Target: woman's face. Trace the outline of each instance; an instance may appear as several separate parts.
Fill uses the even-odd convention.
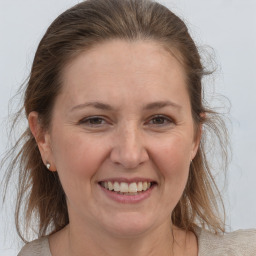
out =
[[[45,135],[46,141],[51,151],[47,157],[53,168],[57,169],[63,187],[66,194],[69,214],[71,224],[96,230],[126,236],[148,232],[170,222],[171,213],[182,195],[187,180],[190,163],[197,151],[198,141],[195,136],[189,96],[187,91],[182,67],[176,59],[156,43],[139,41],[131,42],[116,40],[104,43],[80,55],[65,67],[62,74],[63,86],[62,91],[56,100],[52,117],[52,126],[50,132]]]

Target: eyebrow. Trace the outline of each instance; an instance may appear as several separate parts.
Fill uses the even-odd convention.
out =
[[[159,109],[170,106],[175,108],[179,110],[180,108],[181,110],[181,106],[173,102],[169,101],[159,101],[151,103],[148,104],[144,107],[142,108],[145,110],[150,110]]]
[[[71,109],[71,113],[72,112],[75,110],[83,109],[84,108],[89,107],[93,107],[97,109],[106,110],[110,111],[113,110],[113,107],[108,104],[106,104],[99,102],[90,102],[86,103],[77,105]]]
[[[87,107],[93,107],[97,109],[111,111],[115,109],[111,106],[111,105],[99,102],[87,102],[89,103],[80,104],[75,106],[71,109],[71,113],[72,112],[76,110],[83,109]],[[143,110],[155,110],[170,106],[175,108],[179,110],[181,109],[181,106],[173,102],[169,101],[156,101],[158,102],[153,102],[148,104],[143,107]]]

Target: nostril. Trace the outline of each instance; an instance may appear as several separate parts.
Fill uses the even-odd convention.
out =
[[[149,159],[149,157],[146,150],[142,147],[140,149],[138,144],[137,148],[129,148],[120,146],[118,147],[113,148],[110,155],[110,158],[113,163],[122,165],[125,169],[133,169],[137,167],[145,162]]]

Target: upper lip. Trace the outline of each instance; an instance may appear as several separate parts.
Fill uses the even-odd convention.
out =
[[[137,177],[133,178],[117,177],[115,178],[111,177],[113,178],[108,178],[100,180],[99,183],[102,182],[109,182],[107,181],[114,182],[120,182],[118,183],[124,182],[130,184],[130,183],[145,182],[149,182],[153,183],[151,182],[158,183],[154,180],[149,178]]]

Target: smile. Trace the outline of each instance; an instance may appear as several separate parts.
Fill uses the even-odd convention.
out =
[[[99,185],[107,190],[114,192],[121,195],[137,195],[148,190],[154,185],[157,183],[153,182],[143,181],[136,182],[126,183],[128,182],[109,181],[101,181],[103,182],[99,182]]]

